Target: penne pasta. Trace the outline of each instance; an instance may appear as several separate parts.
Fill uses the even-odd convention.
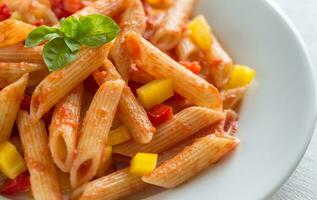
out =
[[[90,5],[75,13],[73,16],[78,17],[91,14],[100,14],[108,16],[113,17],[117,15],[122,11],[128,6],[129,0],[98,0],[96,1]]]
[[[42,53],[43,47],[41,46],[30,48],[25,48],[24,46],[20,45],[14,45],[16,46],[4,47],[0,48],[0,62],[12,62],[16,63],[21,62],[35,63],[40,64],[44,64],[43,58],[42,57]]]
[[[45,66],[41,64],[37,64],[27,63],[23,62],[25,63],[0,63],[0,88],[2,88],[12,83],[20,78],[23,74],[28,73],[34,72],[41,71],[46,75],[47,75],[47,70]],[[32,85],[34,81],[32,78],[36,78],[38,77],[34,77],[30,74],[28,86]]]
[[[150,144],[138,144],[132,141],[117,145],[113,147],[113,153],[121,154],[122,155],[132,157],[138,152],[159,153],[170,148],[175,145],[202,129],[209,126],[214,123],[224,118],[224,115],[220,112],[214,111],[210,109],[198,107],[191,107],[185,109],[177,114],[170,120],[164,123],[157,128],[157,131],[152,140]]]
[[[210,84],[202,78],[194,74],[190,71],[163,53],[144,39],[139,35],[134,33],[129,33],[126,40],[126,44],[137,65],[152,76],[158,79],[168,78],[172,79],[175,91],[196,105],[206,107],[217,110],[222,110],[222,100],[218,90],[214,86]]]
[[[30,174],[30,178],[32,193],[35,200],[62,200],[62,195],[59,186],[55,166],[51,158],[50,151],[49,153],[47,134],[44,122],[41,120],[35,123],[27,112],[22,110],[18,113],[17,122],[18,127],[26,161]]]
[[[178,44],[175,51],[179,61],[197,61],[197,60],[199,57],[200,50],[197,46],[188,35],[189,34],[184,34],[184,35]]]
[[[134,0],[129,6],[126,11],[125,11],[121,20],[120,26],[122,30],[120,34],[117,38],[111,51],[110,54],[118,71],[124,80],[126,81],[128,80],[129,70],[131,63],[131,59],[128,55],[127,51],[126,50],[123,46],[124,46],[124,42],[125,36],[126,31],[133,31],[141,34],[145,31],[146,25],[145,19],[145,15],[142,3],[140,0]]]
[[[227,84],[231,76],[231,74],[233,67],[233,62],[229,55],[227,53],[222,47],[219,42],[213,34],[213,42],[211,50],[206,53],[206,56],[207,62],[211,64],[211,67],[209,71],[208,78],[217,88],[221,88]]]
[[[11,19],[7,19],[7,20],[0,22],[0,48],[3,47],[14,45],[24,41],[28,35],[32,30],[36,28],[36,26],[31,25],[17,20]]]
[[[65,67],[59,70],[53,72],[48,75],[36,88],[32,96],[31,106],[30,111],[31,116],[36,120],[39,120],[43,115],[46,112],[51,108],[69,92],[77,85],[89,76],[93,72],[102,64],[102,57],[109,52],[111,44],[107,44],[102,47],[94,49],[84,48],[81,50],[76,60]]]
[[[155,127],[151,123],[149,119],[145,110],[136,99],[129,87],[125,85],[122,92],[122,95],[119,102],[118,112],[118,116],[121,122],[129,129],[130,133],[136,143],[149,143],[151,140],[155,131]],[[104,68],[108,71],[107,72],[106,76],[102,76],[102,72],[98,72],[94,76],[97,81],[99,85],[108,80],[120,80],[121,78],[119,74],[111,62],[107,60],[104,64]]]
[[[246,89],[246,87],[238,87],[240,88],[236,88],[227,90],[223,90],[221,93],[223,101],[223,105],[224,109],[229,109],[234,108],[241,99],[245,93]]]
[[[184,148],[181,152],[171,159],[164,162],[158,167],[150,174],[142,177],[142,180],[147,183],[166,188],[173,188],[181,184],[189,179],[201,171],[205,169],[218,161],[237,146],[239,144],[239,140],[237,138],[226,136],[228,137],[218,137],[214,135],[210,135],[198,139],[191,145]]]
[[[24,96],[25,89],[27,85],[28,79],[28,74],[24,74],[20,79],[15,82],[4,88],[0,91],[0,143],[1,143],[9,139],[15,120],[15,119],[20,107],[20,104]]]
[[[157,29],[153,36],[150,39],[151,42],[159,48],[166,51],[172,49],[177,45],[181,38],[182,33],[184,24],[187,22],[192,12],[195,2],[195,0],[175,0],[173,5],[170,7],[160,25]]]
[[[142,84],[146,84],[154,80],[154,78],[147,73],[140,69],[135,66],[132,65],[130,68],[129,73],[129,80],[134,82]]]
[[[124,85],[124,81],[120,80],[113,81],[108,81],[102,84],[95,95],[83,121],[83,122],[77,148],[77,155],[75,159],[70,172],[70,176],[71,184],[73,188],[85,183],[92,179],[96,175],[104,150],[105,146],[107,143],[107,139],[110,129]]]
[[[49,127],[49,145],[53,160],[59,169],[65,172],[69,172],[75,155],[77,134],[79,124],[83,93],[83,88],[82,83],[75,88],[65,97],[61,101],[56,104],[52,118],[52,121]]]
[[[119,199],[139,191],[143,190],[148,184],[143,182],[139,176],[131,174],[127,168],[125,169],[119,170],[115,172],[108,175],[87,183],[84,185],[76,189],[72,194],[70,200],[90,200],[92,199],[97,200],[114,200]]]

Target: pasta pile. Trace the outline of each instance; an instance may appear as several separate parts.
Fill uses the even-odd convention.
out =
[[[35,200],[62,199],[65,194],[71,199],[90,200],[98,200],[121,199],[154,185],[164,188],[175,188],[217,162],[238,146],[240,141],[235,135],[238,128],[238,115],[236,111],[239,103],[255,75],[255,71],[247,66],[235,64],[216,38],[204,16],[191,17],[196,0],[97,0],[93,1],[67,0],[3,0],[0,6],[0,97],[0,178],[0,194],[11,196],[30,191]],[[40,25],[59,26],[60,19],[71,15],[77,17],[96,14],[112,17],[122,29],[113,41],[96,48],[81,46],[75,60],[55,71],[49,72],[43,58],[43,44],[27,49],[23,44],[30,33]]]

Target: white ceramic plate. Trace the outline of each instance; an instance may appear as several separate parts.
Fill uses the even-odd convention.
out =
[[[312,68],[302,42],[292,26],[278,7],[270,1],[258,0],[200,0],[196,13],[204,14],[212,26],[214,31],[230,54],[237,63],[246,64],[256,69],[257,73],[256,80],[249,90],[243,102],[241,113],[240,128],[237,135],[241,140],[241,145],[233,154],[213,168],[206,171],[178,188],[149,195],[143,198],[150,200],[192,200],[196,199],[203,200],[253,200],[269,198],[277,188],[286,180],[296,167],[303,155],[311,138],[315,124],[316,105],[315,100],[315,89]]]

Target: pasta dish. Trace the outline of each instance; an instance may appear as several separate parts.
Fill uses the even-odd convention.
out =
[[[121,199],[153,186],[169,189],[175,188],[216,163],[237,147],[240,142],[236,135],[239,116],[237,112],[242,98],[255,75],[255,71],[247,66],[234,63],[217,38],[203,15],[192,15],[196,0],[0,0],[0,194],[14,199],[20,196],[31,196],[36,200],[60,200],[65,196],[70,199],[89,200],[104,200]]]

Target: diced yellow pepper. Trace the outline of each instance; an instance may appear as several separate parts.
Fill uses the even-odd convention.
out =
[[[127,128],[123,125],[122,125],[116,129],[110,131],[108,139],[108,141],[107,145],[113,146],[114,145],[120,144],[127,141],[131,139],[130,133],[129,132]]]
[[[98,168],[96,176],[99,177],[101,177],[107,175],[110,171],[112,167],[113,163],[112,156],[112,146],[106,146],[105,149],[105,151],[101,161]]]
[[[230,80],[224,88],[225,89],[230,89],[234,88],[247,86],[250,82],[251,83],[254,78],[256,73],[253,69],[243,65],[234,65]]]
[[[174,95],[173,85],[171,79],[163,79],[159,80],[156,80],[149,83],[137,89],[137,95],[139,100],[147,110],[163,102],[168,99]]]
[[[138,175],[146,175],[152,172],[156,167],[158,155],[157,154],[143,153],[137,153],[133,158],[130,163],[130,173]]]
[[[152,6],[156,8],[167,8],[172,5],[173,1],[174,0],[147,0],[148,3]]]
[[[211,33],[211,29],[208,23],[204,17],[205,16],[199,15],[191,21],[189,22],[187,26],[190,31],[191,36],[198,46],[204,50],[209,50],[211,47],[213,40]]]
[[[14,145],[8,141],[6,141],[0,144],[0,169],[4,175],[11,179],[17,178],[16,177],[27,169],[25,162],[23,158],[19,153]]]

